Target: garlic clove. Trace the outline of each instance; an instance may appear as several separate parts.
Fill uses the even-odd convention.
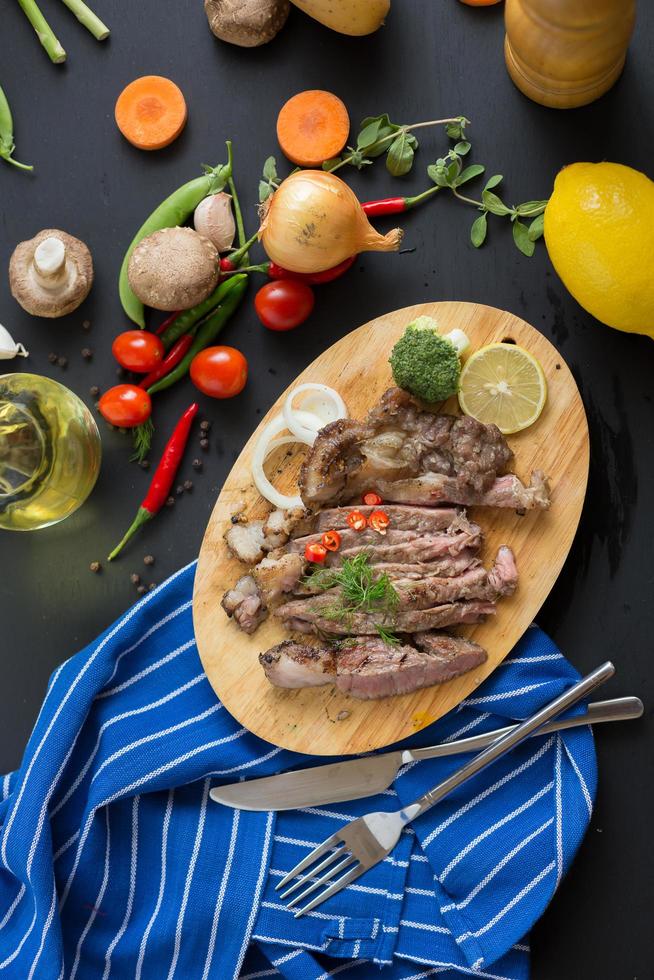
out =
[[[219,192],[203,199],[195,210],[193,222],[196,231],[211,241],[219,252],[227,252],[232,246],[236,231],[235,221],[231,204],[232,199],[230,195],[224,192]]]
[[[13,339],[5,327],[0,324],[0,359],[11,359],[17,356],[29,357],[29,352],[25,349],[23,345],[19,343],[15,343]]]

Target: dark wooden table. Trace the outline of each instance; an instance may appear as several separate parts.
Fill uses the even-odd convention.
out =
[[[64,381],[92,407],[91,385],[105,389],[117,381],[109,344],[125,324],[115,288],[120,259],[136,228],[154,205],[206,163],[225,159],[224,139],[232,138],[249,230],[254,231],[257,181],[264,158],[277,151],[274,122],[281,103],[301,88],[330,88],[347,102],[353,121],[386,111],[400,123],[464,113],[471,121],[472,159],[506,175],[506,196],[514,200],[548,197],[557,169],[573,160],[616,160],[653,173],[654,14],[644,1],[624,76],[609,95],[585,110],[557,112],[532,104],[515,90],[504,69],[502,7],[473,10],[451,0],[396,0],[386,29],[367,39],[341,38],[294,10],[283,33],[266,48],[247,51],[216,42],[208,30],[200,1],[179,4],[148,0],[119,4],[95,3],[114,29],[109,43],[97,44],[59,3],[42,3],[70,56],[66,66],[51,66],[16,3],[3,4],[0,79],[15,111],[18,158],[37,164],[33,178],[0,166],[0,267],[5,270],[14,244],[45,227],[60,227],[86,240],[93,252],[97,276],[91,297],[78,312],[60,321],[38,321],[22,313],[9,294],[6,273],[0,278],[0,319],[31,351],[29,362],[5,362],[7,370],[30,370]],[[241,348],[250,362],[250,380],[243,395],[224,404],[201,398],[202,413],[214,423],[203,474],[192,472],[190,452],[182,476],[194,479],[195,488],[145,531],[123,559],[96,576],[88,570],[123,534],[147,485],[148,475],[129,462],[129,439],[102,426],[104,461],[98,486],[78,514],[56,527],[28,535],[0,532],[0,622],[1,626],[0,773],[17,766],[53,668],[88,642],[136,599],[130,572],[158,581],[196,556],[217,492],[245,440],[273,400],[311,359],[354,327],[388,310],[428,300],[464,299],[509,309],[537,326],[556,344],[577,377],[588,413],[592,444],[591,481],[581,526],[569,560],[538,620],[582,672],[611,657],[619,673],[602,695],[635,694],[654,706],[652,537],[654,529],[653,342],[608,330],[585,313],[562,287],[541,244],[532,260],[519,255],[499,218],[494,221],[488,245],[476,252],[468,241],[474,211],[444,196],[402,221],[411,255],[363,257],[346,279],[321,290],[312,320],[290,335],[264,331],[248,302],[222,339]],[[597,731],[601,781],[595,814],[579,857],[533,937],[534,980],[644,980],[652,976],[651,909],[654,893],[652,734],[650,720]],[[114,101],[125,83],[145,73],[169,75],[182,87],[189,105],[189,125],[173,147],[145,155],[124,142],[113,122]],[[381,162],[361,175],[347,174],[363,199],[427,187],[425,169],[447,146],[441,131],[425,131],[413,174],[402,182],[390,179]],[[155,453],[194,391],[189,384],[172,391],[157,404]],[[66,370],[48,364],[50,351],[68,357]],[[141,561],[148,552],[157,558],[151,571]],[[95,352],[89,363],[79,353],[87,345]]]

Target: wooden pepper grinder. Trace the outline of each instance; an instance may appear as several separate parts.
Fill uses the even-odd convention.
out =
[[[549,107],[570,108],[587,104],[598,98],[611,88],[622,71],[635,19],[635,0],[506,0],[505,19],[506,28],[505,55],[508,71],[516,86],[532,100]]]

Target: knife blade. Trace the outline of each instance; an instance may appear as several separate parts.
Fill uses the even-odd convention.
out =
[[[476,751],[489,745],[517,726],[509,726],[484,734],[422,748],[398,750],[371,756],[303,769],[211,788],[210,796],[213,801],[234,808],[254,811],[285,810],[321,805],[368,797],[389,788],[402,765],[425,759]],[[642,701],[634,696],[591,703],[583,714],[563,719],[556,719],[540,729],[537,735],[603,722],[634,719],[641,716],[644,709]]]

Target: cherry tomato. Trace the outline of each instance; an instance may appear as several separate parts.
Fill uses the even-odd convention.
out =
[[[327,553],[327,549],[324,545],[317,543],[307,544],[305,550],[305,560],[316,563],[324,563]]]
[[[151,415],[151,400],[149,394],[143,389],[137,386],[129,384],[121,384],[113,387],[102,395],[98,404],[98,408],[103,417],[111,424],[123,428],[129,428],[137,426],[146,421]]]
[[[373,492],[368,492],[364,494],[362,499],[364,504],[368,506],[378,506],[382,503],[382,499],[377,493]]]
[[[196,355],[191,364],[190,369],[191,378],[196,387],[205,394],[217,398],[230,398],[240,393],[243,389],[247,379],[248,369],[247,360],[241,352],[234,348],[227,346],[215,346],[207,348]]]
[[[129,330],[118,335],[112,343],[112,353],[119,364],[125,369],[139,373],[148,373],[154,370],[163,359],[165,352],[163,343],[156,335],[144,330]]]
[[[336,551],[340,548],[341,542],[341,536],[337,530],[330,530],[321,535],[321,539],[322,545],[329,551]]]
[[[367,525],[366,517],[358,510],[354,510],[347,516],[346,520],[347,524],[353,529],[357,531],[361,531],[365,529]]]
[[[312,311],[314,306],[314,295],[312,289],[305,283],[290,279],[270,282],[263,286],[258,292],[255,298],[255,307],[257,315],[264,326],[274,331],[285,331],[293,329],[305,321]]]

